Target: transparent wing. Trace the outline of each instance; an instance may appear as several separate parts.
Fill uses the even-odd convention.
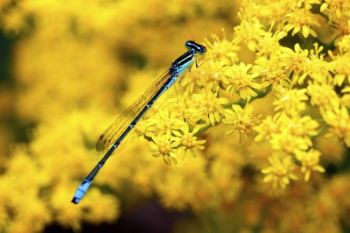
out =
[[[112,122],[100,136],[96,144],[97,151],[102,151],[108,149],[121,135],[129,125],[132,121],[141,111],[144,106],[145,106],[167,81],[170,75],[170,71],[168,70],[162,74],[157,80],[155,80],[149,88],[130,106],[118,117]]]

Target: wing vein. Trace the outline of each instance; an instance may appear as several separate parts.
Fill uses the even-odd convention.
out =
[[[170,71],[169,69],[163,73],[158,79],[156,79],[142,95],[110,124],[100,136],[96,143],[96,147],[97,151],[102,151],[108,149],[121,135],[126,129],[132,121],[141,111],[145,106],[162,87],[170,77]]]

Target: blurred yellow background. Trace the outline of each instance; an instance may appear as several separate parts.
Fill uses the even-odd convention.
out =
[[[350,157],[350,125],[349,121],[350,91],[350,3],[345,0],[285,0],[274,2],[259,0],[182,1],[96,0],[47,1],[33,0],[0,0],[0,233],[63,232],[97,232],[103,229],[111,232],[350,232],[350,226]],[[70,201],[76,188],[102,155],[95,150],[95,142],[104,129],[125,109],[180,55],[185,51],[184,42],[191,39],[206,45],[208,51],[182,79],[180,85],[168,91],[109,160],[80,204],[75,206]],[[168,165],[163,162],[172,157],[177,163]]]

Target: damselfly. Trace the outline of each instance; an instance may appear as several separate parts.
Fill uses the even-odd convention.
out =
[[[133,128],[146,112],[163,93],[173,85],[178,78],[183,74],[185,70],[189,69],[195,60],[196,55],[205,53],[206,49],[204,46],[192,41],[188,41],[184,44],[188,50],[174,61],[172,63],[168,70],[155,81],[137,101],[133,104],[118,118],[109,126],[99,138],[96,146],[98,150],[108,149],[103,157],[86,177],[77,189],[72,200],[73,203],[78,204],[84,196],[96,175],[108,159],[126,136]],[[132,113],[134,117],[132,121],[128,122]]]

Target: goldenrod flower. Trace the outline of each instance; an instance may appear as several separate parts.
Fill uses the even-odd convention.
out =
[[[212,126],[216,125],[217,123],[221,122],[222,117],[223,107],[222,105],[228,101],[224,98],[217,97],[217,93],[213,93],[210,91],[204,91],[204,93],[198,94],[192,96],[192,100],[195,108],[199,109],[199,111],[201,114],[201,119],[206,123]]]
[[[176,114],[176,118],[181,121],[181,124],[176,128],[180,129],[184,124],[185,126],[187,121],[190,125],[196,125],[201,118],[202,114],[201,110],[196,107],[195,103],[191,102],[191,99],[189,95],[185,95],[181,97],[179,95],[175,98],[168,100],[170,101],[166,103],[167,106],[173,110],[174,116],[174,118]]]
[[[135,128],[135,133],[139,136],[147,137],[151,137],[156,131],[156,126],[152,120],[146,120],[145,118],[145,120],[138,122],[138,123]]]
[[[293,135],[289,132],[288,131],[284,131],[279,134],[274,134],[270,140],[270,144],[271,144],[273,149],[277,150],[281,150],[289,154],[292,154],[299,150],[305,150],[309,148],[312,145],[310,140],[307,138],[298,137]]]
[[[334,79],[331,74],[331,64],[328,62],[324,60],[324,48],[317,43],[314,43],[314,48],[310,49],[309,58],[306,64],[305,63],[306,69],[305,73],[306,72],[311,79],[317,82],[322,83],[331,83]],[[301,83],[304,81],[300,78],[299,83]]]
[[[215,62],[219,63],[222,63],[226,65],[231,65],[238,61],[237,50],[240,48],[232,41],[227,40],[224,33],[224,38],[220,38],[216,35],[212,35],[212,40],[206,40],[206,45],[208,49],[208,53],[206,55],[207,61],[205,62],[209,62],[212,58]]]
[[[322,4],[320,8],[320,11],[326,13],[331,21],[339,21],[343,16],[344,18],[344,13],[349,11],[350,9],[350,3],[346,0],[325,0]]]
[[[295,116],[305,109],[306,105],[305,102],[309,99],[306,95],[306,89],[291,89],[279,88],[277,94],[277,98],[273,103],[275,106],[275,111],[280,111],[290,116]]]
[[[272,23],[270,30],[267,32],[262,33],[262,34],[259,40],[259,46],[255,49],[257,49],[257,58],[264,58],[262,57],[269,58],[275,56],[279,57],[284,51],[287,48],[280,46],[280,43],[278,42],[287,36],[287,34],[285,31],[281,31],[277,30],[274,32],[271,31],[274,25]]]
[[[275,115],[274,119],[270,118],[266,118],[261,124],[255,127],[255,130],[258,134],[254,140],[259,141],[263,139],[268,139],[273,149],[277,150],[281,150],[289,154],[293,154],[297,151],[301,150],[305,150],[312,146],[311,136],[314,136],[318,134],[318,130],[317,129],[319,125],[315,120],[307,116],[297,118],[295,117],[289,117],[286,115]]]
[[[196,150],[202,150],[206,147],[202,146],[205,144],[205,140],[198,140],[196,136],[195,136],[197,132],[198,132],[200,128],[199,127],[195,127],[191,132],[188,124],[186,124],[178,131],[173,132],[173,135],[177,138],[173,139],[178,142],[181,148],[182,148],[186,151],[184,152],[189,152],[195,156],[196,154]]]
[[[272,137],[274,135],[280,132],[281,130],[281,126],[277,120],[278,119],[273,118],[270,116],[266,118],[260,123],[261,124],[255,126],[254,129],[258,134],[255,139],[256,141],[260,141],[264,139],[266,140],[270,140]]]
[[[307,76],[307,74],[305,71],[308,69],[304,66],[309,62],[309,51],[301,48],[299,43],[298,43],[294,45],[294,51],[290,49],[286,49],[284,53],[280,55],[283,58],[286,65],[287,69],[293,72],[292,74],[292,78],[293,84],[296,83],[301,84]]]
[[[253,115],[253,111],[252,106],[248,105],[243,109],[238,105],[232,105],[231,109],[226,109],[225,114],[225,118],[223,119],[223,123],[231,126],[233,128],[227,133],[232,133],[233,131],[237,131],[240,135],[244,137],[252,132],[253,128],[257,123],[258,119],[257,117]]]
[[[267,87],[271,85],[278,88],[283,87],[287,88],[290,87],[290,83],[289,76],[290,71],[291,70],[287,69],[287,65],[285,61],[279,56],[275,55],[268,58],[264,56],[256,58],[255,64],[253,68],[254,72],[259,73],[261,78],[261,83],[262,87]]]
[[[300,161],[302,166],[301,169],[302,173],[304,173],[304,180],[307,181],[310,179],[311,173],[313,171],[323,172],[326,170],[321,166],[319,164],[319,159],[321,155],[319,151],[312,149],[308,151],[297,151],[296,154],[296,159]]]
[[[193,213],[194,217],[175,227],[177,231],[192,232],[202,231],[253,232],[257,229],[262,232],[340,232],[348,228],[346,221],[350,207],[350,177],[347,173],[347,156],[350,145],[350,0],[277,0],[210,1],[190,0],[171,1],[154,0],[80,1],[22,1],[0,0],[1,65],[0,110],[6,109],[0,118],[0,233],[38,233],[54,222],[79,232],[82,222],[97,224],[114,221],[120,214],[119,204],[129,200],[132,191],[132,202],[157,197],[164,207]],[[93,186],[79,206],[72,207],[69,201],[76,186],[101,156],[94,151],[95,140],[109,121],[142,93],[174,59],[186,49],[181,46],[186,39],[193,39],[206,46],[206,51],[169,91],[160,98],[134,128],[134,140],[124,140],[96,178]],[[242,218],[234,218],[233,224],[221,224],[227,216],[234,216],[237,210],[243,210]],[[269,185],[276,188],[274,197],[266,190]],[[198,225],[193,219],[207,219],[213,220]],[[326,172],[323,164],[332,163],[332,170]],[[238,135],[252,135],[242,142]],[[225,27],[230,34],[220,33],[220,27]],[[231,130],[238,132],[228,136],[224,134]],[[152,158],[150,151],[164,161]]]
[[[327,124],[331,126],[329,130],[331,135],[335,135],[344,140],[345,144],[349,147],[350,147],[350,123],[349,125],[350,120],[349,111],[348,113],[347,109],[343,106],[340,107],[332,110],[324,110],[322,111],[322,115]]]
[[[333,83],[339,86],[343,85],[346,82],[350,83],[350,68],[348,64],[350,63],[350,56],[346,55],[347,56],[341,55],[339,56],[333,57],[333,61],[330,63],[331,69],[335,76],[334,77]],[[349,35],[349,41],[346,43],[350,43],[350,37]]]
[[[274,147],[280,149],[285,147],[286,151],[292,152],[293,150],[294,143],[292,142],[289,143],[282,138],[287,135],[287,138],[296,140],[294,142],[299,142],[297,148],[306,148],[312,144],[310,136],[314,136],[318,134],[318,130],[319,124],[313,119],[308,116],[304,116],[299,118],[291,118],[284,116],[277,117],[277,114],[273,120],[271,117],[269,117],[263,120],[261,124],[260,124],[254,128],[258,134],[255,139],[257,142],[263,139],[270,140]],[[286,144],[282,143],[285,141]],[[283,144],[284,146],[280,146]]]
[[[321,84],[314,82],[310,82],[307,89],[307,93],[311,98],[310,103],[313,105],[319,106],[321,110],[324,109],[334,109],[339,107],[340,101],[338,96],[334,89],[331,85],[327,84]]]
[[[286,127],[284,129],[288,131],[293,135],[299,137],[301,137],[305,139],[310,140],[311,145],[311,141],[310,136],[315,136],[319,133],[317,129],[319,126],[318,122],[313,119],[309,116],[301,116],[303,117],[295,118],[287,118],[283,120]]]
[[[294,165],[292,161],[290,156],[286,155],[273,155],[268,158],[270,159],[269,160],[270,166],[261,170],[261,172],[266,175],[265,176],[263,180],[263,182],[269,183],[271,182],[273,187],[276,188],[281,188],[283,189],[287,187],[287,186],[290,182],[290,180],[296,180],[297,176],[293,173],[294,167]]]
[[[343,24],[345,24],[344,27],[341,23],[343,22],[340,22],[341,25],[340,26],[342,29],[342,33],[346,34],[338,40],[337,39],[337,44],[341,53],[341,55],[347,56],[347,52],[349,52],[350,50],[350,35],[347,34],[350,32],[350,20],[348,20],[348,21]],[[331,58],[338,57],[333,55],[332,51],[330,51],[329,54]],[[344,66],[343,68],[345,68]]]
[[[285,24],[284,30],[288,31],[292,30],[292,35],[294,35],[299,32],[301,32],[304,38],[306,38],[310,35],[317,37],[316,33],[315,28],[320,27],[320,18],[313,15],[308,7],[303,7],[301,8],[295,8],[291,9],[291,12],[286,15]]]
[[[181,127],[183,125],[183,121],[182,120],[178,118],[177,112],[172,112],[164,111],[160,110],[155,116],[149,119],[148,120],[148,124],[152,125],[154,126],[153,131],[154,134],[170,134]]]
[[[235,44],[239,44],[242,42],[252,51],[258,50],[260,38],[265,34],[265,31],[263,30],[263,26],[259,20],[258,18],[254,17],[252,18],[244,18],[238,26],[234,28],[234,37],[233,41]]]
[[[219,85],[225,74],[225,66],[227,66],[227,61],[221,60],[216,61],[212,59],[207,59],[201,64],[200,69],[198,69],[191,71],[191,77],[187,77],[181,81],[183,85],[186,89],[187,93],[192,93],[200,88],[202,88],[209,91],[209,90],[215,93],[219,91]]]
[[[176,149],[179,145],[179,142],[174,140],[174,138],[168,135],[159,135],[152,138],[153,142],[151,144],[151,148],[152,154],[155,158],[160,156],[164,159],[163,160],[167,165],[171,165],[173,163],[177,163]]]
[[[253,97],[257,96],[257,90],[261,89],[261,85],[255,80],[259,75],[258,73],[255,73],[251,71],[251,69],[252,65],[247,65],[241,62],[239,65],[233,65],[225,70],[225,77],[223,78],[223,82],[225,85],[226,92],[227,91],[232,93],[237,91],[241,98],[249,100],[252,96]]]

